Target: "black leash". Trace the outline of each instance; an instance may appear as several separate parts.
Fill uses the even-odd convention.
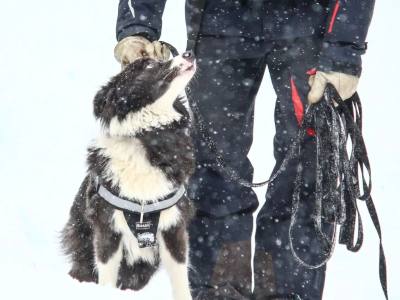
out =
[[[345,102],[340,97],[332,85],[328,85],[324,94],[324,99],[317,104],[309,106],[305,114],[303,122],[294,141],[277,171],[273,173],[268,180],[254,184],[244,179],[233,169],[227,165],[219,151],[214,140],[209,133],[204,120],[190,89],[186,90],[192,107],[196,128],[211,151],[215,156],[215,163],[212,167],[230,181],[236,182],[247,187],[259,187],[272,182],[284,171],[292,160],[297,161],[297,171],[293,196],[292,214],[289,231],[289,238],[291,250],[293,255],[300,265],[312,269],[318,268],[326,264],[333,254],[336,237],[336,226],[340,224],[339,244],[345,244],[348,250],[355,252],[359,251],[363,243],[363,227],[357,200],[365,201],[371,218],[380,240],[379,271],[381,285],[386,298],[388,300],[386,270],[386,262],[382,242],[382,235],[378,216],[371,195],[371,170],[362,132],[362,109],[360,100],[357,94]],[[312,265],[302,260],[294,248],[292,232],[297,219],[297,213],[300,201],[300,195],[304,179],[303,173],[304,169],[301,158],[303,151],[303,142],[309,127],[315,128],[316,135],[317,153],[315,204],[313,218],[317,236],[325,245],[323,251],[327,255],[320,263]],[[333,232],[329,235],[323,232],[322,226],[323,222],[329,222],[333,224]],[[349,157],[347,150],[347,144],[350,138],[352,146]],[[354,245],[356,220],[358,221],[357,240]],[[361,194],[359,172],[360,169],[363,194]],[[368,171],[368,182],[366,178],[364,169]]]
[[[379,266],[380,281],[386,299],[388,299],[386,270],[386,262],[382,242],[382,235],[378,216],[371,195],[372,182],[370,165],[364,140],[362,134],[362,108],[359,96],[355,94],[351,99],[343,101],[333,86],[329,84],[324,93],[324,99],[317,104],[310,106],[306,113],[296,141],[298,141],[297,156],[292,159],[297,159],[298,165],[293,196],[293,207],[289,232],[291,251],[298,262],[308,268],[318,268],[326,263],[333,253],[336,237],[336,225],[340,225],[339,243],[346,245],[347,249],[354,252],[359,251],[363,243],[363,228],[362,221],[358,206],[358,199],[365,202],[380,241]],[[317,152],[315,204],[313,218],[317,236],[324,242],[326,257],[319,264],[311,265],[302,260],[293,247],[293,240],[292,231],[296,221],[301,189],[303,181],[303,166],[301,161],[302,145],[306,130],[310,126],[315,127]],[[333,223],[333,231],[330,237],[322,231],[322,222]],[[347,146],[350,138],[352,146],[348,156]],[[357,239],[354,244],[356,230],[355,225],[358,221]],[[366,181],[365,169],[369,175]],[[360,188],[362,184],[362,194]]]
[[[221,172],[228,181],[238,182],[240,184],[247,187],[261,187],[273,181],[277,176],[283,172],[294,153],[290,153],[284,160],[281,166],[276,173],[275,173],[267,180],[262,182],[256,183],[250,182],[241,177],[235,170],[227,165],[222,155],[218,150],[216,144],[214,140],[209,133],[199,108],[196,102],[193,97],[190,87],[186,87],[186,91],[188,98],[194,100],[190,102],[193,114],[195,118],[194,122],[202,138],[206,143],[209,149],[215,156],[215,165],[210,167],[213,167],[216,171]],[[295,151],[295,147],[292,147],[290,152]],[[297,146],[296,140],[294,145]]]
[[[236,171],[227,165],[208,130],[202,115],[189,87],[186,90],[192,109],[198,131],[210,150],[215,156],[215,164],[211,166],[229,181],[236,182],[244,186],[253,188],[263,186],[272,182],[284,171],[292,160],[297,160],[297,171],[293,196],[292,212],[289,233],[291,251],[297,262],[304,267],[312,269],[318,268],[326,264],[333,254],[336,238],[336,226],[340,225],[339,243],[346,245],[347,249],[353,252],[359,251],[363,243],[363,228],[361,216],[358,207],[358,199],[365,202],[371,218],[380,240],[379,267],[380,282],[386,299],[388,299],[386,261],[383,248],[381,228],[376,209],[371,196],[372,181],[370,165],[364,140],[362,134],[362,108],[360,99],[357,93],[350,99],[343,101],[333,86],[328,84],[323,98],[319,103],[309,106],[306,110],[302,124],[296,136],[278,170],[272,174],[268,180],[257,183],[250,182],[241,177]],[[292,232],[296,223],[302,185],[304,180],[301,156],[303,152],[303,142],[309,127],[315,128],[316,136],[317,157],[316,168],[315,203],[313,219],[317,235],[324,244],[325,257],[320,263],[312,265],[302,260],[294,248]],[[322,225],[324,221],[333,224],[333,232],[329,235],[323,232]],[[174,56],[178,55],[178,51],[172,45],[165,43],[169,46]],[[347,150],[348,141],[351,141],[351,149],[349,157]],[[356,221],[358,223],[357,234],[357,239],[354,245]],[[360,187],[360,178],[362,185],[362,195]],[[366,179],[365,169],[368,175],[368,181]],[[359,170],[361,175],[359,179]]]

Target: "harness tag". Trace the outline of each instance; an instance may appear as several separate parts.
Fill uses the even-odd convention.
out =
[[[155,233],[154,226],[153,222],[150,220],[151,221],[141,222],[136,222],[135,225],[136,236],[138,241],[139,248],[142,248],[153,247],[157,245]]]
[[[124,211],[124,215],[128,225],[134,235],[137,239],[139,248],[144,248],[153,247],[157,245],[157,240],[156,238],[159,220],[160,216],[160,212],[150,213],[144,214],[143,205],[140,214]],[[144,216],[147,219],[144,222]]]
[[[140,218],[139,222],[135,222],[135,231],[138,242],[138,244],[139,248],[143,248],[152,247],[156,245],[156,236],[155,236],[157,228],[154,231],[154,226],[151,217],[149,221],[143,222],[144,214],[144,203],[142,203],[141,209]]]

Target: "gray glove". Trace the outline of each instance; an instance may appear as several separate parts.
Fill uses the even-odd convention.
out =
[[[117,61],[120,62],[123,68],[130,63],[139,58],[148,57],[159,60],[168,60],[170,55],[170,51],[168,47],[162,44],[158,41],[151,42],[145,38],[141,36],[130,36],[121,40],[116,46],[114,50],[114,55]]]
[[[316,103],[320,101],[322,97],[327,84],[327,83],[331,83],[336,89],[342,99],[345,100],[349,99],[356,91],[359,80],[359,77],[356,76],[338,72],[327,72],[317,71],[315,75],[310,76],[309,80],[309,84],[311,88],[308,96],[308,100],[310,104]]]

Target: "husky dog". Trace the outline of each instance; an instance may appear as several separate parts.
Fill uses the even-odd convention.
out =
[[[194,168],[193,146],[188,129],[190,118],[187,110],[180,100],[180,95],[193,76],[196,68],[194,56],[191,52],[187,52],[166,62],[145,58],[136,60],[108,82],[96,95],[94,101],[94,115],[102,124],[102,133],[88,149],[88,171],[72,206],[69,219],[62,233],[62,246],[73,264],[69,274],[80,281],[96,282],[102,285],[109,285],[124,289],[138,290],[145,286],[158,267],[160,260],[169,274],[173,288],[175,299],[191,299],[187,274],[188,262],[188,237],[186,227],[192,210],[189,202],[182,190]],[[137,206],[142,209],[134,212],[126,207]],[[163,204],[174,199],[173,204]]]

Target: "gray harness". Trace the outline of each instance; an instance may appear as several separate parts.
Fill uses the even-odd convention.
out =
[[[159,220],[161,211],[162,211],[171,207],[178,203],[186,191],[184,186],[182,185],[177,189],[156,202],[139,204],[139,201],[134,199],[125,199],[117,196],[111,192],[101,184],[99,176],[94,175],[93,180],[97,193],[105,201],[116,208],[122,210],[127,223],[132,232],[138,241],[139,248],[154,247],[157,243],[156,239]],[[144,220],[144,216],[146,213],[146,220]]]
[[[164,197],[165,198],[153,203],[149,203],[139,204],[139,201],[134,199],[130,200],[119,197],[111,192],[101,184],[98,176],[95,176],[94,180],[97,192],[105,201],[114,206],[120,209],[135,213],[145,214],[148,213],[161,211],[171,207],[177,203],[182,197],[186,191],[185,187],[182,185],[177,189],[171,193]]]

